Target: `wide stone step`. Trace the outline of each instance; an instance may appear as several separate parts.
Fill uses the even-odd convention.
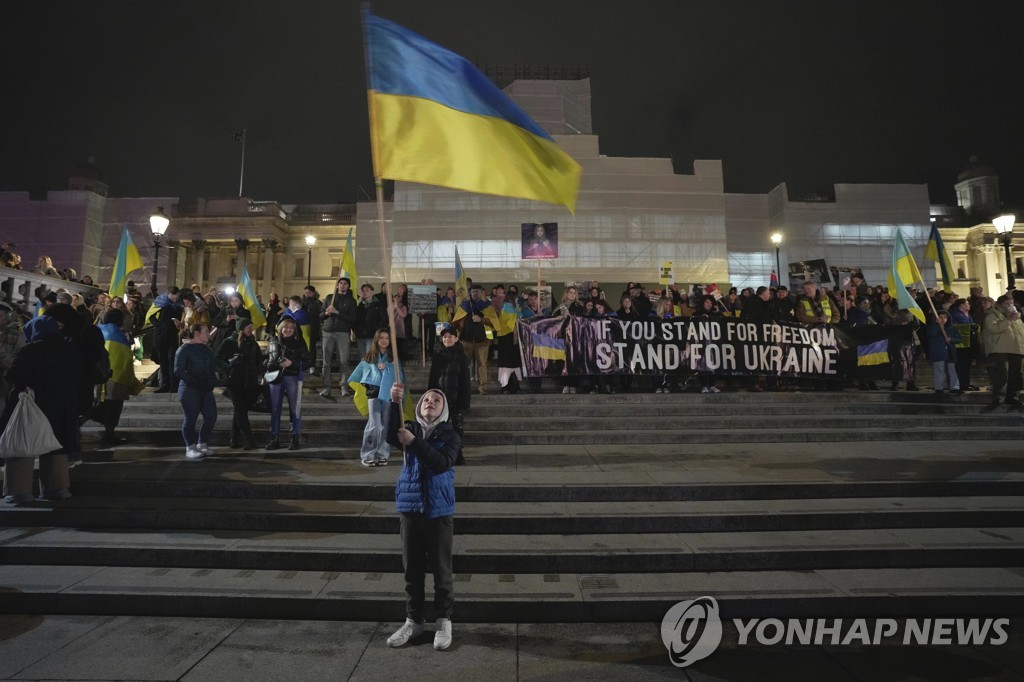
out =
[[[566,445],[611,444],[635,447],[644,444],[772,443],[795,442],[831,442],[1017,440],[1024,436],[1024,421],[1015,416],[1015,421],[1001,422],[982,428],[967,428],[949,419],[939,420],[942,424],[924,424],[912,419],[907,423],[891,426],[884,422],[861,420],[845,428],[832,426],[820,418],[807,426],[778,424],[773,428],[749,428],[746,424],[713,428],[681,428],[601,430],[538,430],[523,423],[515,426],[524,430],[476,430],[466,433],[465,445],[478,446],[501,445]],[[312,446],[335,445],[358,448],[360,429],[353,427],[350,431],[304,429],[301,442]],[[119,433],[133,443],[148,443],[162,445],[181,443],[180,431],[164,428],[136,426],[119,429]],[[230,419],[218,419],[213,445],[223,445],[230,427]],[[102,429],[89,428],[82,431],[83,443],[91,446],[100,440]],[[339,435],[350,434],[347,442],[338,443]],[[282,438],[287,438],[287,423],[282,424]],[[267,431],[258,429],[265,438]]]
[[[993,526],[1004,527],[1024,526],[1024,500],[1013,495],[957,498],[936,497],[769,500],[717,500],[598,502],[458,502],[459,535],[635,533],[732,532]],[[81,495],[57,505],[41,504],[0,510],[4,526],[128,529],[203,529],[337,533],[393,533],[398,526],[393,500],[297,499],[290,500],[204,497],[185,498],[133,497],[96,497]]]
[[[721,617],[893,617],[949,616],[958,612],[976,617],[1010,617],[1024,614],[1024,570],[1020,565],[1003,567],[848,569],[821,569],[805,571],[756,571],[633,573],[455,574],[454,591],[460,622],[660,622],[667,610],[681,600],[709,594],[719,600]],[[146,567],[34,566],[0,566],[0,585],[4,585],[4,610],[11,613],[124,615],[392,621],[404,603],[404,579],[400,573]],[[433,599],[428,579],[427,600]]]
[[[917,567],[995,567],[1024,563],[1024,528],[939,528],[922,529],[822,530],[759,532],[553,534],[531,535],[477,535],[460,533],[455,536],[453,551],[454,571],[461,573],[532,573],[721,571]],[[0,542],[0,563],[7,565],[86,565],[136,567],[156,565],[177,568],[223,568],[269,570],[401,572],[401,542],[394,523],[391,533],[315,533],[133,532],[125,530],[101,533],[70,529],[8,529],[4,536],[16,535]]]

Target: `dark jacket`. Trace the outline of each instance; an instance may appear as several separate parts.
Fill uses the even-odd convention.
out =
[[[404,427],[412,431],[416,438],[409,446],[402,446],[396,433],[403,426],[401,406],[393,404],[389,412],[387,440],[394,448],[405,449],[404,461],[396,487],[396,510],[400,513],[419,512],[429,519],[454,515],[455,508],[454,465],[462,443],[450,422],[445,421],[437,425],[426,441],[422,439],[422,426],[416,422],[405,422]]]
[[[300,336],[283,337],[279,336],[269,347],[265,366],[268,371],[274,371],[280,369],[282,360],[287,359],[293,363],[288,367],[283,369],[283,375],[288,376],[298,375],[301,380],[304,376],[304,370],[311,366],[311,355],[305,343]]]
[[[388,325],[386,307],[382,306],[376,297],[371,297],[369,303],[361,299],[357,305],[357,317],[355,325],[355,331],[357,338],[367,339],[372,338],[377,330]]]
[[[323,333],[344,332],[349,332],[355,324],[357,319],[357,304],[350,290],[344,297],[336,292],[328,295],[324,301],[320,315],[322,322],[322,329]],[[330,305],[337,309],[338,313],[329,315],[325,312]]]
[[[241,346],[238,342],[239,336],[237,333],[225,340],[217,354],[218,361],[226,364],[228,368],[228,378],[226,384],[230,389],[249,389],[259,387],[264,372],[263,353],[253,336],[243,337]]]
[[[153,326],[153,334],[154,346],[158,356],[153,359],[157,360],[162,356],[161,351],[166,352],[177,346],[177,336],[178,332],[174,320],[181,318],[182,310],[181,304],[170,300],[167,293],[159,295],[153,304],[161,309],[150,318]]]
[[[444,346],[433,356],[428,381],[428,388],[440,390],[444,393],[450,409],[454,411],[470,410],[471,394],[470,374],[468,360],[461,342],[457,342],[450,348]]]
[[[743,321],[759,324],[769,323],[773,321],[774,313],[773,300],[765,301],[755,296],[743,304]]]
[[[35,402],[48,419],[56,437],[66,451],[72,453],[79,451],[78,401],[77,397],[81,368],[80,354],[60,334],[55,321],[49,318],[40,317],[32,320],[25,326],[29,342],[18,350],[6,375],[6,379],[11,389],[0,422],[0,432],[5,428],[18,401],[18,394],[26,387],[32,388],[35,394]]]
[[[203,392],[212,391],[216,383],[214,353],[208,345],[196,343],[186,343],[176,351],[174,361],[174,374],[186,387]]]

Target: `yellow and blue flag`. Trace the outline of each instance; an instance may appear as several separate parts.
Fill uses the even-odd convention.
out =
[[[257,332],[262,327],[266,325],[266,319],[262,311],[253,285],[247,269],[247,265],[244,265],[236,288],[236,291],[242,299],[245,307],[250,313],[254,328]]]
[[[127,387],[131,395],[139,395],[144,385],[135,377],[134,366],[134,357],[131,351],[131,345],[122,328],[114,324],[103,323],[97,326],[103,335],[105,348],[108,354],[112,373],[110,381]]]
[[[460,319],[468,314],[463,304],[469,300],[467,277],[462,265],[456,245],[455,252],[455,313],[452,322]]]
[[[903,237],[901,231],[897,228],[892,258],[892,268],[888,278],[888,284],[890,295],[896,298],[898,309],[903,310],[909,310],[921,323],[925,323],[925,314],[907,289],[907,283],[923,282],[923,278]]]
[[[888,343],[888,339],[882,339],[875,342],[857,346],[857,366],[871,366],[889,363]]]
[[[547,360],[566,360],[566,347],[564,339],[556,338],[543,334],[530,331],[530,336],[532,343],[532,357]]]
[[[945,248],[940,234],[936,225],[932,224],[929,240],[926,247],[925,258],[934,261],[939,265],[943,290],[947,292],[952,292],[953,268],[948,253]]]
[[[347,277],[353,290],[358,290],[359,285],[354,256],[352,237],[354,229],[350,227],[348,235],[345,250],[341,262],[341,277]]]
[[[501,90],[464,58],[399,25],[364,11],[371,141],[374,168],[376,177],[435,185],[480,193],[542,201],[564,205],[572,212],[575,208],[582,167],[555,143],[553,139]]]
[[[144,267],[142,259],[137,248],[133,243],[128,232],[127,223],[123,228],[113,270],[112,277],[108,292],[111,297],[122,297],[126,294],[127,288],[128,274],[133,271]]]

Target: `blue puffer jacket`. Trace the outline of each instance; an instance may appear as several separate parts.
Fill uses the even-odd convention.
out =
[[[455,515],[454,465],[461,443],[460,438],[448,420],[437,425],[426,441],[421,437],[424,428],[417,422],[407,422],[403,425],[417,437],[405,450],[404,461],[396,487],[396,509],[399,513],[412,512],[422,513],[429,519]],[[401,405],[393,404],[389,414],[387,440],[393,447],[402,448],[396,432],[403,426]]]
[[[962,337],[951,321],[947,321],[945,328],[946,334],[949,338],[948,344],[942,334],[942,328],[934,320],[926,327],[927,349],[927,356],[930,362],[941,362],[956,363],[956,350],[955,345],[961,341]]]

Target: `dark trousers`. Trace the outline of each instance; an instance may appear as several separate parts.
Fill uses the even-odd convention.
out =
[[[230,397],[233,409],[231,444],[253,444],[254,441],[248,414],[249,407],[255,398],[259,388],[249,389],[239,387],[230,389]]]
[[[198,442],[203,443],[208,443],[216,423],[217,415],[216,403],[212,391],[202,391],[190,388],[185,383],[179,383],[178,396],[182,406],[184,415],[182,427],[182,433],[186,446],[192,446],[197,443],[195,426],[201,414],[203,418],[203,423],[199,433]]]
[[[973,362],[973,352],[969,349],[957,349],[957,357],[955,365],[959,383],[960,390],[966,391],[968,387],[971,383],[970,379],[971,369]]]
[[[124,400],[111,400],[107,399],[102,404],[102,420],[104,427],[106,436],[112,436],[119,422],[120,416],[122,415]]]
[[[1009,353],[993,353],[988,356],[990,378],[992,383],[991,389],[993,402],[998,402],[1005,387],[1005,399],[1016,398],[1022,387],[1022,376],[1021,372],[1023,356]]]
[[[434,574],[434,605],[437,618],[451,618],[454,603],[452,557],[453,535],[453,516],[428,519],[421,513],[408,512],[401,514],[401,531],[404,573],[406,584],[406,617],[418,623],[423,623],[423,610],[425,595],[425,574],[428,569]]]

